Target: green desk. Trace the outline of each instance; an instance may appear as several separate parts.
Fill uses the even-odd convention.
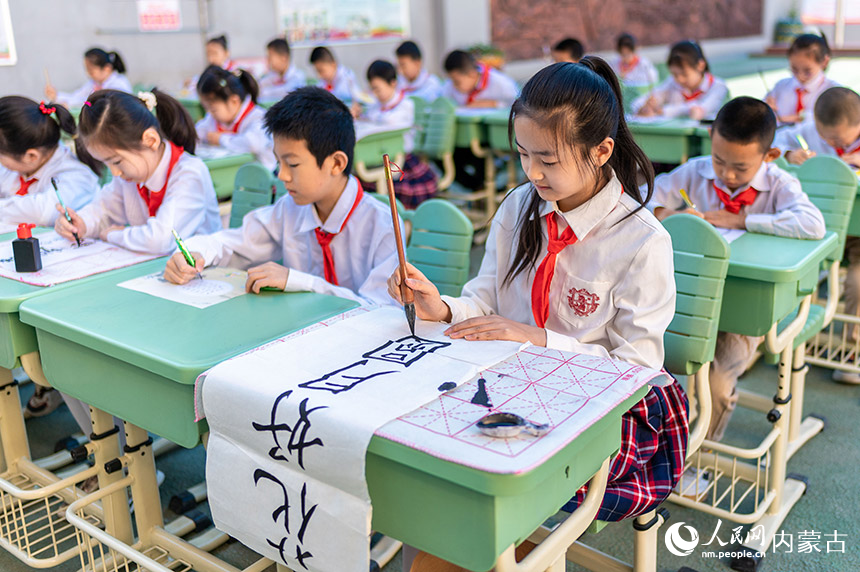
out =
[[[250,154],[241,154],[232,156],[210,159],[203,159],[210,173],[216,195],[219,200],[231,199],[233,193],[236,174],[241,166],[256,161],[254,155]]]
[[[456,124],[455,147],[462,148],[469,148],[480,147],[487,144],[487,130],[484,121],[484,117],[498,112],[489,108],[485,113],[481,113],[469,111],[464,111],[458,108],[456,116]]]
[[[706,126],[695,127],[694,136],[693,134],[695,148],[691,150],[694,154],[691,156],[703,156],[711,154],[711,141],[709,127]]]
[[[687,119],[674,119],[659,123],[642,123],[630,122],[629,126],[636,142],[643,150],[651,161],[660,163],[679,164],[683,163],[698,152],[696,141],[696,131],[699,126],[698,122]]]
[[[392,159],[396,156],[404,154],[404,136],[412,127],[380,130],[369,128],[366,133],[361,128],[357,128],[357,139],[354,151],[354,164],[360,164],[373,166],[382,165],[382,156],[387,153]]]

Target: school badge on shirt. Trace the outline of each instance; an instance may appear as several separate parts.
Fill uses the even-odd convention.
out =
[[[573,310],[577,316],[585,317],[591,315],[597,308],[601,298],[596,294],[591,293],[584,289],[571,288],[569,291],[568,300],[569,305]]]

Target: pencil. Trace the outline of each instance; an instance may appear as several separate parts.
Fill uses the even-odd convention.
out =
[[[60,205],[63,209],[66,220],[72,225],[72,220],[70,215],[68,209],[61,198],[56,180],[57,179],[51,176],[51,183],[55,191],[55,193]],[[79,248],[81,245],[81,241],[78,234],[73,231],[73,235]]]
[[[688,208],[695,210],[697,210],[695,206],[684,189],[679,189],[679,193],[682,198],[686,204]]]
[[[804,137],[800,134],[798,133],[795,137],[798,142],[803,150],[805,151],[809,151],[809,146],[807,142]]]
[[[183,255],[188,265],[195,269],[196,266],[196,262],[192,255],[187,249],[182,240],[176,231],[172,228],[172,232],[178,248]],[[198,272],[197,274],[198,278],[202,280],[202,275]]]
[[[394,228],[399,262],[401,282],[400,287],[401,295],[407,320],[411,332],[414,337],[415,331],[415,315],[414,296],[413,292],[406,284],[406,261],[396,204],[390,160],[388,154],[383,155],[384,172],[388,187],[389,201]]]

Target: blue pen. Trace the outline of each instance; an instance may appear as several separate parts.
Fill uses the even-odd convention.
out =
[[[63,201],[60,195],[56,180],[53,176],[50,180],[60,205],[63,209],[66,220],[71,224],[72,220],[68,210]],[[77,233],[74,231],[73,235],[77,243],[77,247],[81,247],[81,241]]]

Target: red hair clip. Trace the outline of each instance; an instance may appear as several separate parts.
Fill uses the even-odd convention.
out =
[[[49,115],[56,112],[56,107],[47,107],[44,101],[40,101],[39,108],[42,113],[46,115]]]
[[[93,104],[89,101],[85,101],[83,105],[89,107],[93,106],[91,105]]]

